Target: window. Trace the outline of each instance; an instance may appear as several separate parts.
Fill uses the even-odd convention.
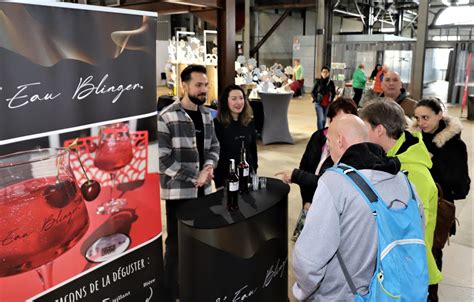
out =
[[[474,14],[474,6],[458,6],[454,7],[448,7],[441,12],[436,20],[435,25],[474,25],[474,18],[472,17]]]

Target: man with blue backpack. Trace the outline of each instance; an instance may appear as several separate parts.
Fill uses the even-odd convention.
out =
[[[369,101],[362,109],[359,113],[359,115],[369,129],[369,141],[380,145],[385,151],[388,157],[397,157],[401,164],[401,170],[408,172],[408,178],[413,185],[423,205],[425,221],[424,229],[429,279],[429,285],[437,285],[442,279],[442,275],[437,266],[432,252],[433,240],[437,217],[438,197],[438,190],[429,170],[432,166],[431,156],[424,143],[420,132],[415,132],[411,133],[406,130],[406,124],[405,113],[402,107],[391,99],[381,98],[376,98]],[[433,302],[439,301],[432,292],[428,301]]]
[[[336,166],[327,170],[319,180],[317,189],[302,232],[295,245],[293,256],[293,265],[296,281],[293,287],[294,296],[300,301],[398,301],[425,302],[427,298],[428,280],[421,205],[405,175],[401,172],[399,159],[386,157],[385,152],[379,145],[368,143],[368,129],[362,120],[352,115],[347,115],[335,120],[330,126],[327,139],[331,156]]]

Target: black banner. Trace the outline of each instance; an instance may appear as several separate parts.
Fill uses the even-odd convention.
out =
[[[87,274],[77,279],[73,280],[53,291],[43,294],[39,297],[30,299],[27,301],[42,302],[73,302],[78,301],[89,302],[110,302],[123,300],[124,301],[160,301],[161,292],[157,289],[162,286],[159,272],[162,272],[162,261],[158,261],[156,257],[151,257],[157,250],[161,250],[161,237],[157,237],[150,242],[141,247],[126,254],[115,260],[88,272]]]
[[[94,124],[153,115],[156,110],[155,73],[155,47],[156,31],[155,22],[151,17],[136,15],[125,15],[108,12],[82,11],[75,9],[6,3],[0,3],[0,8],[4,25],[0,26],[0,122],[0,145],[40,136],[56,131],[63,132],[89,127]]]
[[[149,155],[156,147],[156,14],[122,9],[65,3],[26,1],[0,2],[0,302],[39,301],[64,302],[87,301],[162,301],[163,272],[161,215],[157,158]]]

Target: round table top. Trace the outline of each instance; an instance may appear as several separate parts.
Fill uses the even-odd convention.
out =
[[[288,92],[268,92],[260,91],[257,93],[261,94],[276,95],[289,95],[291,94],[292,96],[293,92],[292,91]]]
[[[255,83],[242,83],[244,84],[239,84],[239,86],[245,89],[252,89],[257,87],[257,84]]]
[[[222,189],[214,193],[199,198],[187,200],[182,202],[178,209],[177,214],[179,221],[190,227],[205,229],[210,229],[219,228],[244,221],[265,211],[282,201],[287,200],[286,196],[288,195],[290,189],[288,185],[277,179],[271,178],[267,178],[267,182],[266,189],[261,189],[254,191],[250,189],[250,194],[239,194],[239,209],[232,212],[228,211],[226,190]]]

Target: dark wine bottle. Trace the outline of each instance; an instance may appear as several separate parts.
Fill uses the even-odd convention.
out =
[[[234,159],[230,159],[229,166],[229,173],[227,179],[227,207],[229,211],[234,211],[238,209],[239,208],[238,204],[239,184],[239,178],[237,175],[235,167],[235,161]]]
[[[249,193],[249,189],[248,185],[249,179],[249,165],[246,160],[246,150],[244,145],[244,141],[242,141],[242,146],[240,152],[240,161],[238,169],[239,173],[239,191],[241,194],[245,193]]]

